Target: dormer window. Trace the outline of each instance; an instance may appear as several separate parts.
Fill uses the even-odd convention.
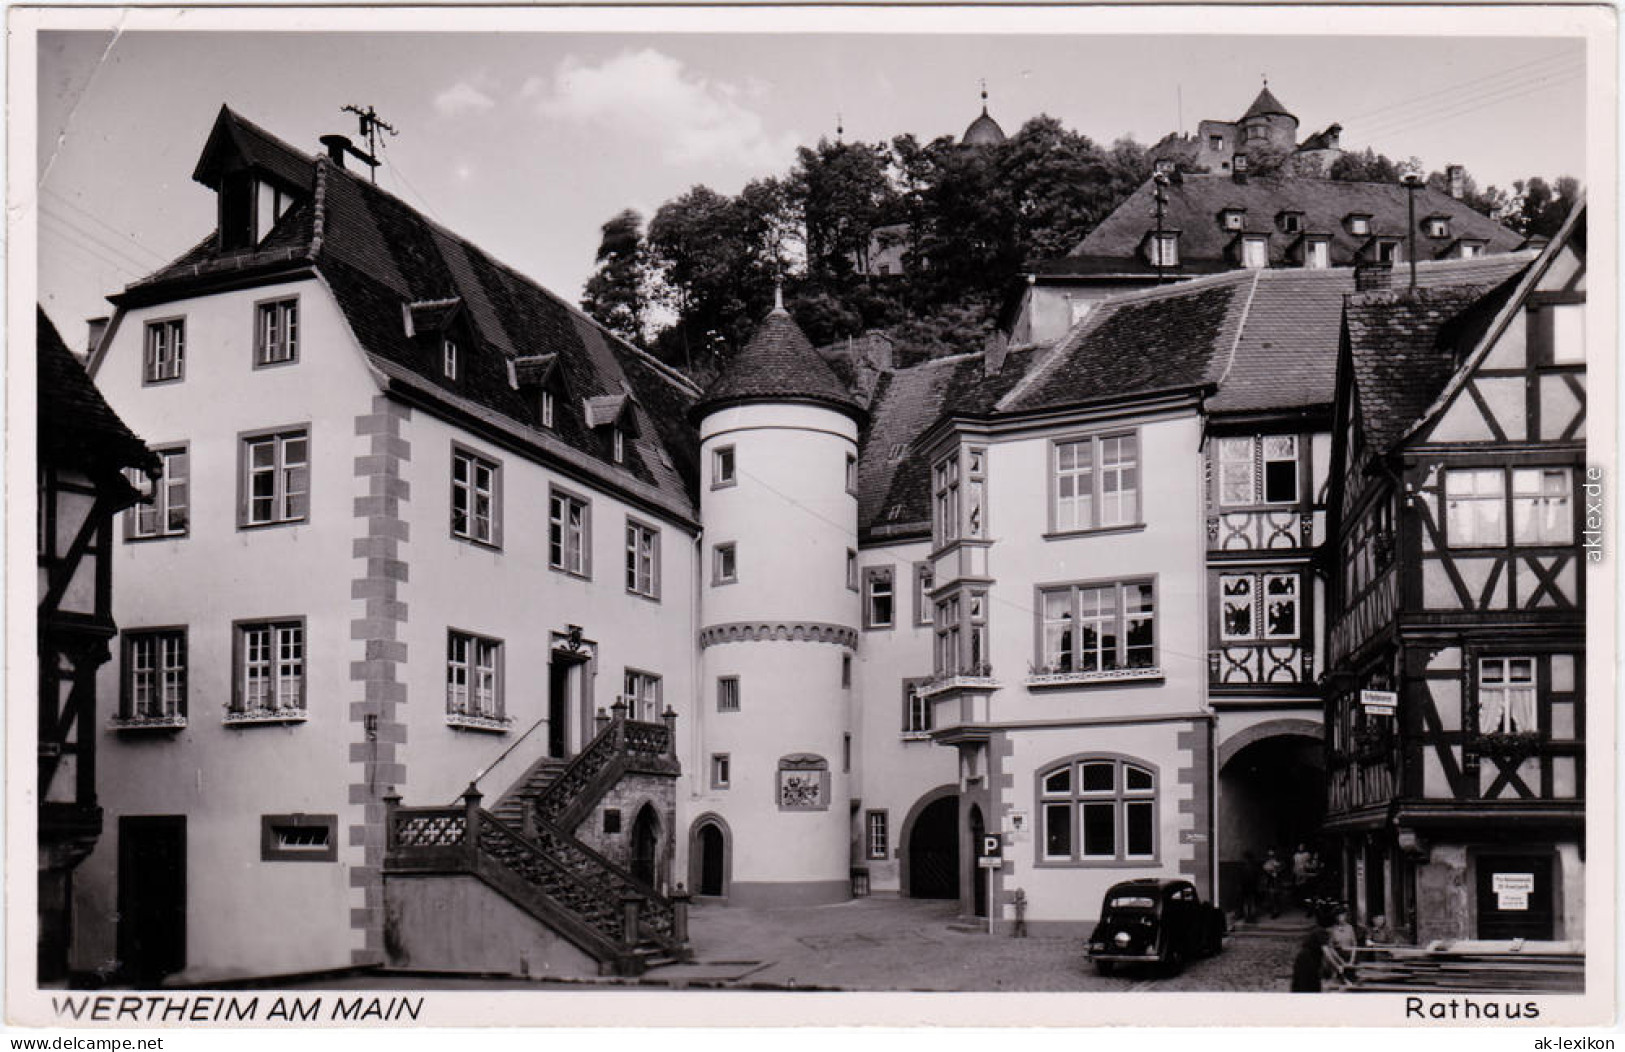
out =
[[[1301,231],[1303,213],[1283,210],[1278,216],[1278,227],[1284,234],[1296,234]]]
[[[540,413],[542,427],[549,429],[554,428],[554,397],[552,391],[544,390],[541,393]]]
[[[1371,231],[1370,221],[1372,217],[1368,214],[1350,214],[1345,219],[1346,226],[1350,234],[1356,236],[1368,236]]]
[[[612,439],[613,459],[616,464],[625,464],[625,438],[623,430],[619,426],[612,428]]]
[[[1241,239],[1241,260],[1242,266],[1248,269],[1264,269],[1268,264],[1268,254],[1267,237],[1260,236],[1246,236]]]
[[[1223,152],[1225,148],[1225,141],[1224,136],[1215,134],[1209,136],[1209,150],[1216,152]]]
[[[1463,240],[1458,242],[1457,257],[1463,259],[1472,259],[1481,257],[1485,249],[1485,242],[1478,240]]]
[[[1425,235],[1431,238],[1446,238],[1450,235],[1449,217],[1443,216],[1429,216],[1424,219],[1422,224]]]
[[[1151,234],[1147,242],[1148,261],[1154,266],[1170,267],[1179,265],[1179,235],[1176,231]]]
[[[1390,239],[1377,242],[1375,249],[1375,258],[1379,263],[1395,264],[1403,261],[1402,243],[1397,239]]]
[[[459,347],[456,341],[448,336],[442,339],[442,366],[443,374],[446,379],[454,381],[458,379],[460,366],[460,354]]]
[[[1239,231],[1243,229],[1245,220],[1245,209],[1237,208],[1227,208],[1221,211],[1220,218],[1221,228],[1227,231]]]
[[[1326,269],[1330,267],[1330,244],[1329,239],[1322,237],[1305,241],[1303,248],[1303,267],[1310,269]]]

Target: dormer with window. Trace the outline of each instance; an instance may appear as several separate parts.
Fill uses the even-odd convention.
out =
[[[1444,239],[1450,237],[1451,229],[1449,216],[1441,213],[1435,213],[1424,217],[1421,221],[1421,231],[1426,237],[1434,239]]]
[[[1246,208],[1231,206],[1221,210],[1219,214],[1220,228],[1225,231],[1238,232],[1244,230],[1246,217]]]
[[[1243,233],[1234,238],[1229,248],[1233,263],[1247,269],[1265,269],[1269,264],[1268,236],[1260,233]]]
[[[1328,269],[1331,265],[1331,236],[1326,234],[1302,234],[1288,249],[1288,259],[1306,269]]]
[[[636,436],[636,417],[633,398],[624,389],[621,393],[589,397],[582,400],[583,418],[588,428],[598,435],[609,458],[616,464],[625,464],[628,456],[629,439]]]
[[[1282,210],[1277,214],[1276,221],[1277,229],[1284,234],[1295,235],[1301,233],[1304,227],[1304,212],[1293,210]]]
[[[1147,233],[1142,249],[1148,264],[1155,267],[1177,267],[1180,263],[1179,247],[1180,231],[1165,229],[1161,231],[1151,231]]]
[[[1459,238],[1443,249],[1439,254],[1439,258],[1470,259],[1480,258],[1485,253],[1487,246],[1487,241],[1483,239],[1469,238]]]
[[[1344,218],[1344,225],[1349,235],[1357,237],[1365,237],[1371,234],[1372,227],[1371,222],[1372,218],[1371,214],[1363,213],[1349,213]]]
[[[192,177],[217,193],[217,248],[223,252],[251,249],[258,246],[299,199],[309,196],[310,188],[303,175],[275,162],[281,155],[268,147],[266,134],[223,107]]]
[[[460,385],[467,377],[474,345],[473,334],[464,315],[461,298],[451,298],[420,301],[403,306],[403,324],[407,337],[419,346],[422,359],[430,370],[447,385]]]
[[[1359,251],[1357,255],[1359,262],[1395,265],[1405,262],[1404,239],[1397,236],[1384,235],[1371,237]]]
[[[558,354],[549,354],[525,356],[509,360],[508,365],[510,386],[524,396],[532,407],[539,425],[543,430],[554,431],[558,428],[558,407],[566,398],[563,372],[558,365]]]

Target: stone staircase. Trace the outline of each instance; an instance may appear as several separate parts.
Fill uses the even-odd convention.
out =
[[[689,959],[686,896],[665,896],[574,835],[579,822],[629,773],[678,776],[672,725],[631,721],[619,715],[601,722],[598,736],[570,761],[544,757],[533,764],[487,811],[480,791],[472,784],[458,805],[447,807],[405,807],[396,796],[387,799],[386,892],[391,878],[474,877],[599,963],[600,974],[638,975],[651,968]]]

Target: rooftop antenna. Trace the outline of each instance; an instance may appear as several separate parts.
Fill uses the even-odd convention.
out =
[[[340,111],[356,114],[358,118],[360,136],[366,140],[368,149],[364,152],[351,146],[350,151],[370,166],[372,182],[376,183],[376,169],[381,163],[378,158],[378,132],[382,130],[393,136],[398,134],[398,130],[377,116],[374,106],[370,105],[364,110],[352,104],[346,104]]]

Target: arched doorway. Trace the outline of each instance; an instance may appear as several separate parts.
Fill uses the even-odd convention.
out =
[[[972,867],[970,874],[972,885],[973,915],[979,917],[986,917],[988,905],[988,885],[989,879],[986,872],[981,870],[976,857],[979,847],[970,853],[969,863]],[[985,824],[980,806],[973,804],[970,809],[969,822],[970,844],[974,847],[980,845],[982,837],[985,832]]]
[[[716,814],[706,814],[697,819],[691,828],[689,858],[689,886],[697,897],[722,898],[727,897],[730,874],[730,857],[731,833],[723,819]]]
[[[1241,879],[1248,854],[1259,865],[1272,848],[1286,862],[1300,843],[1318,851],[1325,810],[1325,774],[1320,728],[1306,721],[1285,720],[1248,729],[1230,740],[1220,751],[1218,829],[1221,904],[1230,909],[1239,908]],[[1339,867],[1335,854],[1322,850],[1322,862],[1331,871]]]
[[[657,885],[657,863],[660,838],[659,821],[652,805],[645,803],[638,813],[631,830],[631,874],[638,880],[652,887]]]
[[[908,894],[915,898],[957,899],[959,895],[959,821],[957,796],[949,795],[939,798],[926,805],[914,819],[908,842],[909,869]]]

